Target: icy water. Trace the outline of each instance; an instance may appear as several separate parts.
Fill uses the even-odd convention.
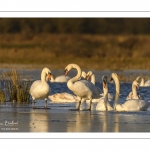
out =
[[[54,103],[49,100],[48,103],[48,110],[42,109],[33,109],[31,104],[20,104],[8,102],[4,103],[0,103],[0,132],[66,132],[109,132],[150,132],[150,110],[137,112],[115,112],[113,111],[109,112],[105,112],[92,110],[91,112],[87,111],[70,111],[69,109],[76,107],[76,103]],[[72,93],[67,87],[67,83],[49,83],[52,91],[51,94],[65,92]],[[126,97],[131,90],[131,83],[125,83],[121,83],[121,88],[120,103],[124,102]],[[138,91],[147,101],[150,100],[150,87],[141,87],[139,91]],[[39,70],[29,70],[22,73],[28,76],[28,74],[33,75],[33,79],[40,79],[40,75],[41,71]],[[102,75],[110,75],[111,71],[105,71],[103,72],[97,72],[96,77],[100,79]],[[115,87],[114,83],[109,83],[109,93],[115,93]],[[44,100],[37,100],[36,106],[40,107],[44,107]],[[96,82],[96,86],[102,89],[102,83],[100,82]],[[63,73],[63,71],[57,72],[59,71],[53,71],[57,76],[59,73]],[[76,73],[74,72],[72,76]],[[149,72],[146,73],[149,74]]]

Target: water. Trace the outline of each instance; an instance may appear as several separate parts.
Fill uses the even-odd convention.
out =
[[[70,132],[100,132],[150,132],[150,113],[149,108],[147,111],[131,112],[113,112],[115,111],[108,112],[104,112],[92,110],[91,112],[87,111],[70,111],[71,108],[75,108],[76,104],[75,102],[71,103],[54,103],[48,100],[48,110],[42,109],[33,109],[31,104],[25,104],[27,103],[22,104],[9,102],[3,103],[0,104],[0,132],[65,132],[63,133]],[[73,94],[68,88],[66,83],[49,83],[51,88],[51,94],[66,92]],[[128,94],[131,90],[131,83],[121,82],[121,93],[119,102],[124,103],[126,98]],[[150,87],[141,87],[138,92],[148,101],[150,100]],[[41,71],[39,70],[28,70],[23,72],[24,75],[32,75],[34,79],[40,79],[40,75]],[[108,84],[110,94],[111,93],[115,93],[115,86],[113,82]],[[36,106],[40,107],[44,107],[44,100],[40,100],[36,102]],[[109,75],[112,72],[108,71],[103,72],[97,72],[98,75],[96,75],[97,78],[104,73]],[[102,89],[102,82],[96,82],[96,86]],[[64,71],[58,71],[60,72],[55,71],[56,74],[62,73]],[[70,76],[72,76],[77,72],[73,72]]]

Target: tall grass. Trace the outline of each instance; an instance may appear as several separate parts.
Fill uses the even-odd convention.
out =
[[[10,72],[3,72],[3,73],[1,77],[1,83],[3,83],[3,88],[0,89],[6,92],[4,92],[5,94],[5,101],[8,100],[8,101],[25,102],[29,102],[30,100],[29,88],[30,88],[32,82],[30,77],[29,76],[27,81],[25,81],[23,80],[23,76],[21,76],[21,74],[14,68],[12,68]]]

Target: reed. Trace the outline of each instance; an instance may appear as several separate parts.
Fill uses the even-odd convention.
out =
[[[25,81],[23,80],[23,76],[21,76],[21,74],[14,68],[12,68],[10,72],[4,72],[2,73],[2,77],[0,77],[4,80],[0,81],[4,84],[5,94],[5,100],[11,101],[22,102],[29,102],[30,100],[29,88],[30,88],[32,82],[30,77],[27,77],[27,81]]]

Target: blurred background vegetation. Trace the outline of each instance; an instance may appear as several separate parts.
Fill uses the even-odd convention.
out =
[[[18,64],[25,65],[32,68],[41,68],[45,65],[51,69],[64,69],[65,66],[70,63],[76,63],[80,65],[83,69],[93,69],[100,70],[104,69],[113,70],[118,70],[139,69],[150,70],[150,18],[0,18],[0,67],[7,66],[6,64]]]

